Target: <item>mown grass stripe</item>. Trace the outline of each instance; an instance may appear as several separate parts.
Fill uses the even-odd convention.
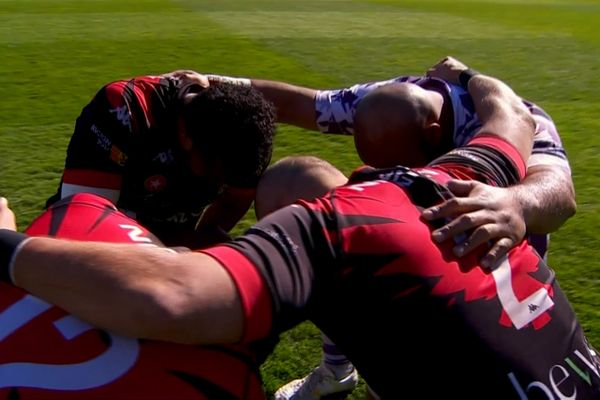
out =
[[[566,36],[565,33],[546,32],[538,33],[496,24],[483,23],[475,19],[467,18],[440,13],[433,13],[409,11],[372,11],[366,12],[326,11],[315,10],[302,12],[292,11],[218,12],[209,12],[205,15],[227,28],[253,38],[336,38],[342,40],[353,40],[363,38],[398,39],[411,38],[449,40],[463,39],[467,36],[474,39],[490,38],[499,39],[515,39],[540,38],[552,39]]]
[[[542,105],[552,115],[562,135],[572,164],[579,206],[577,215],[553,236],[549,259],[596,347],[600,342],[600,275],[596,261],[600,240],[597,233],[600,222],[600,157],[599,121],[600,88],[600,32],[597,27],[600,4],[597,0],[401,0],[27,0],[0,0],[0,150],[4,151],[0,161],[0,195],[8,196],[20,219],[21,228],[39,212],[46,197],[55,190],[75,117],[102,84],[112,80],[146,73],[155,74],[183,67],[219,73],[281,79],[315,87],[337,87],[404,74],[419,74],[444,55],[453,54],[474,67],[507,81],[520,94]],[[263,368],[266,388],[272,392],[279,384],[308,372],[318,361],[320,351],[318,332],[307,323],[285,335],[281,345]],[[282,126],[277,136],[274,160],[289,154],[314,154],[327,159],[347,173],[359,164],[350,137],[333,137]],[[234,232],[239,234],[254,221],[251,212]],[[350,399],[363,398],[361,390]]]

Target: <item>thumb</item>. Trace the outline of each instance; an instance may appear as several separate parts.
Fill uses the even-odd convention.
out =
[[[461,197],[465,197],[469,195],[471,191],[475,189],[479,182],[471,180],[467,181],[461,180],[450,180],[447,184],[448,189],[456,196]]]

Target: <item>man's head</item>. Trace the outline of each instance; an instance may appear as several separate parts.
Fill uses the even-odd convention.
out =
[[[273,138],[275,131],[275,116],[274,107],[257,91],[250,87],[222,84],[188,91],[182,98],[182,117],[184,134],[180,139],[183,148],[190,156],[192,170],[203,170],[201,174],[223,183],[238,187],[253,187],[269,164],[272,154]]]
[[[309,200],[323,195],[336,187],[346,183],[347,179],[341,172],[328,162],[313,156],[296,156],[294,157],[286,157],[280,160],[267,169],[259,183],[255,203],[255,210],[257,219],[261,219],[265,216],[300,199]]]
[[[443,100],[437,92],[428,91],[414,84],[408,83],[396,83],[377,88],[362,99],[358,106],[355,117],[355,131],[354,136],[356,149],[362,161],[375,167],[391,167],[396,165],[415,166],[422,166],[432,159],[431,149],[441,141],[441,129],[439,123],[440,111]]]

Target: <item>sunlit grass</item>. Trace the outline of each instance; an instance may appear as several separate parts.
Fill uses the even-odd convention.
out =
[[[550,259],[593,344],[600,345],[600,270],[598,259],[600,217],[598,199],[600,160],[599,118],[600,102],[600,34],[598,28],[600,7],[596,1],[396,1],[238,0],[216,1],[128,1],[0,0],[0,151],[0,194],[9,197],[23,227],[40,211],[46,198],[56,190],[69,136],[77,114],[105,82],[140,74],[154,74],[187,67],[201,71],[279,79],[316,87],[334,87],[406,74],[419,74],[445,55],[452,54],[478,69],[506,80],[518,93],[546,108],[556,121],[571,160],[579,205],[578,214],[553,236]],[[287,380],[307,373],[318,361],[320,350],[318,331],[308,324],[287,334],[263,369],[266,388],[271,391]],[[290,154],[314,154],[327,159],[347,173],[359,164],[350,138],[326,136],[282,126],[276,141],[275,159]],[[251,212],[235,232],[239,233],[254,221]]]

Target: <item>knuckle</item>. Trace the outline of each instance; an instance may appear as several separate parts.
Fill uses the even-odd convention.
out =
[[[475,217],[471,214],[464,214],[466,215],[462,215],[459,219],[459,222],[464,225],[471,225],[475,223]]]
[[[492,235],[492,228],[488,225],[484,225],[479,227],[478,227],[476,231],[480,237],[487,238],[491,237]]]
[[[460,202],[458,198],[453,198],[446,201],[445,206],[446,208],[453,209],[457,208],[460,206]]]
[[[500,255],[501,254],[505,254],[506,253],[514,246],[515,242],[509,239],[507,239],[499,242],[498,246]]]

